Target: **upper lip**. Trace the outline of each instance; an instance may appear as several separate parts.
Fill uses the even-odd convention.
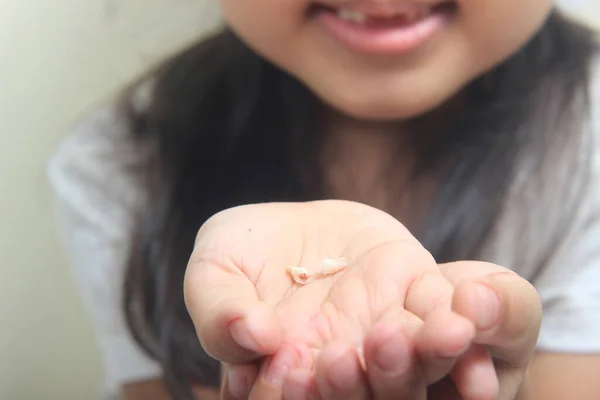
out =
[[[422,16],[426,16],[433,8],[443,3],[443,1],[432,2],[424,1],[396,0],[389,1],[375,0],[351,0],[347,1],[332,1],[321,4],[325,7],[337,10],[348,10],[366,15],[370,17],[389,17],[402,16],[411,19],[415,19]]]

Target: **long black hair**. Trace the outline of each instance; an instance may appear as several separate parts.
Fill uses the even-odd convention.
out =
[[[182,289],[184,272],[199,227],[215,212],[237,205],[270,201],[305,201],[329,197],[316,159],[324,133],[319,111],[324,107],[301,83],[254,53],[227,27],[168,61],[152,74],[151,102],[143,110],[132,106],[129,95],[123,105],[131,126],[131,140],[152,148],[152,154],[140,168],[139,180],[150,202],[140,208],[125,283],[124,308],[130,328],[139,344],[162,365],[168,387],[175,399],[194,399],[191,384],[219,385],[219,365],[203,352],[185,308]],[[513,242],[514,258],[507,262],[529,264],[530,279],[550,255],[553,245],[577,208],[578,195],[584,188],[588,157],[583,150],[590,139],[586,126],[591,67],[596,44],[593,33],[555,11],[534,38],[510,59],[471,83],[464,91],[466,104],[462,112],[445,120],[446,131],[435,139],[414,143],[421,162],[414,170],[438,175],[440,183],[427,218],[415,234],[439,262],[463,259],[494,259],[494,249],[509,224],[513,231],[523,228],[536,237],[534,250],[522,240]],[[510,218],[515,209],[520,218]]]

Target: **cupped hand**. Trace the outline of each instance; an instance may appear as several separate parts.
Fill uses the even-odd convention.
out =
[[[504,268],[488,263],[467,261],[439,265],[442,272],[456,288],[452,303],[452,309],[472,322],[476,328],[475,338],[468,351],[453,365],[449,374],[452,378],[439,381],[429,387],[426,395],[422,392],[406,392],[412,386],[404,380],[390,379],[390,374],[377,367],[377,362],[367,362],[365,370],[361,370],[347,359],[352,349],[338,345],[331,345],[322,352],[317,362],[316,374],[301,372],[292,372],[284,384],[284,400],[305,399],[392,399],[469,400],[474,399],[507,400],[532,398],[527,381],[527,368],[534,353],[542,315],[541,303],[535,289],[524,279]],[[387,349],[391,364],[406,371],[414,356],[410,351],[419,348],[419,343],[412,344],[401,335],[396,335],[386,348],[381,340],[373,339],[385,336],[386,330],[376,325],[367,335],[365,342],[365,354],[376,360],[377,352],[383,348]],[[395,343],[395,351],[390,351],[390,343]],[[406,373],[404,377],[416,377],[414,373]],[[494,358],[494,365],[489,363],[490,355]],[[263,387],[259,378],[255,386]],[[255,373],[250,369],[252,380],[256,377]],[[499,385],[492,390],[490,383]],[[490,374],[498,379],[490,380]],[[429,324],[430,329],[435,329],[433,324]],[[436,329],[445,329],[439,325]]]
[[[259,381],[271,391],[268,396],[259,394],[261,385],[254,392],[254,399],[280,398],[284,381],[290,373],[301,381],[306,375],[327,367],[327,360],[345,357],[344,368],[337,371],[356,378],[358,388],[368,389],[360,372],[363,365],[379,368],[382,373],[372,376],[384,391],[406,391],[413,399],[424,395],[427,384],[438,380],[450,371],[456,358],[468,349],[475,334],[474,324],[450,309],[454,287],[442,274],[434,259],[399,222],[387,214],[365,205],[343,201],[321,201],[306,203],[286,203],[243,206],[225,211],[213,217],[200,229],[186,274],[185,291],[186,304],[203,347],[209,355],[222,362],[237,365],[254,361],[270,356],[260,372]],[[347,267],[336,274],[318,277],[307,285],[300,285],[292,279],[286,268],[291,265],[319,273],[326,258],[347,259]],[[238,368],[230,378],[236,391],[249,390],[252,365],[244,376]],[[409,355],[409,361],[402,366],[392,361],[403,355]],[[364,359],[360,351],[364,347]]]

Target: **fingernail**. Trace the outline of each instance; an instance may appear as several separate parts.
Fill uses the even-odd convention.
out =
[[[243,318],[234,321],[230,324],[229,329],[231,335],[235,342],[242,347],[248,350],[257,352],[260,350],[260,346],[258,342],[248,330],[246,320]]]
[[[264,380],[272,385],[277,386],[282,385],[289,370],[296,367],[299,362],[299,358],[296,352],[291,347],[283,346],[272,359],[267,362],[266,368],[264,376]]]
[[[500,301],[496,292],[488,286],[484,284],[477,284],[475,288],[474,287],[475,295],[479,302],[479,307],[477,309],[475,325],[481,330],[487,330],[492,328],[497,324],[500,317]]]
[[[250,389],[245,375],[241,372],[234,368],[228,370],[228,389],[229,393],[233,398],[238,399],[242,399],[247,398]]]
[[[406,371],[410,365],[410,351],[407,340],[402,331],[398,331],[382,342],[375,352],[375,362],[380,370],[391,372],[396,374],[400,374]]]

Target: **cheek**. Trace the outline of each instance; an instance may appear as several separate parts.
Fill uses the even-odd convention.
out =
[[[554,0],[458,0],[459,4],[462,10],[461,21],[465,41],[470,44],[474,52],[474,57],[479,59],[481,63],[490,67],[508,58],[522,47],[527,41],[531,39],[540,28],[552,10]]]
[[[306,19],[308,4],[307,0],[221,0],[221,7],[226,20],[229,25],[246,43],[250,47],[258,53],[276,62],[280,58],[285,57],[285,48],[293,48],[295,42],[299,36]]]

